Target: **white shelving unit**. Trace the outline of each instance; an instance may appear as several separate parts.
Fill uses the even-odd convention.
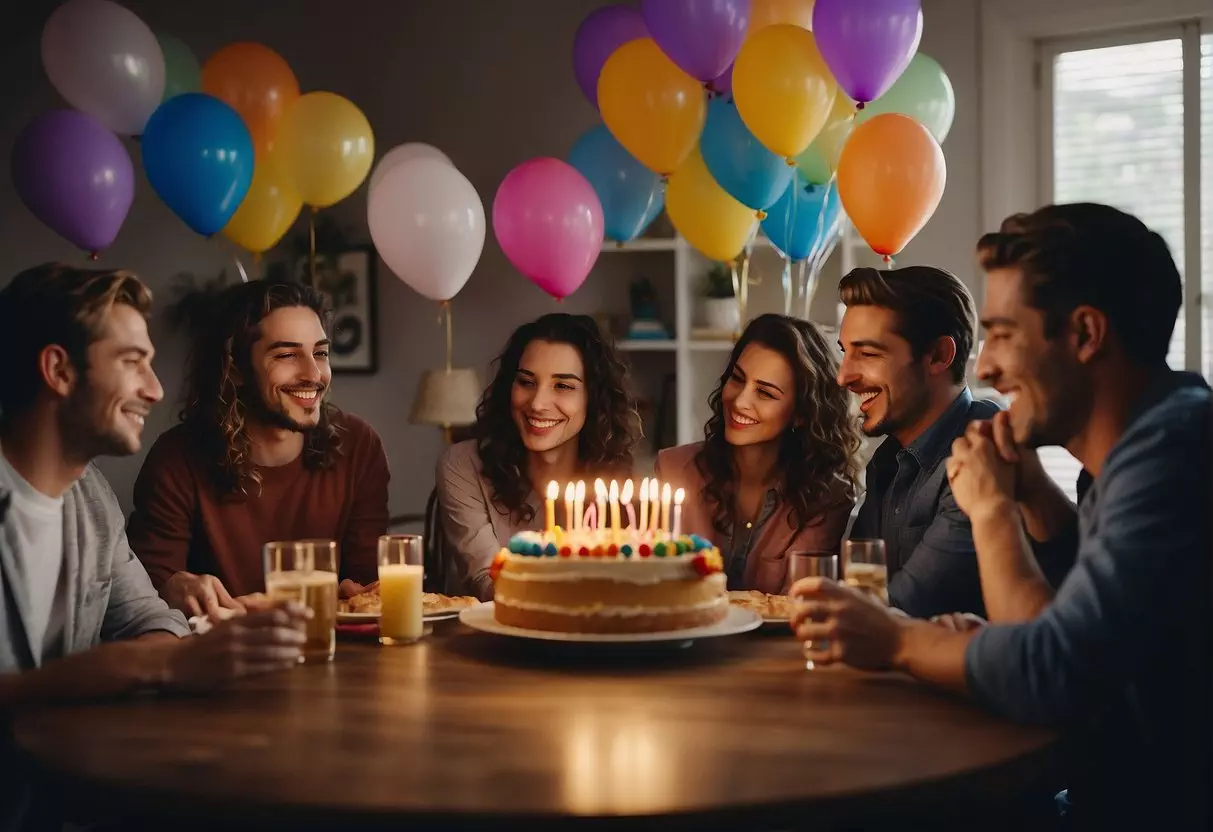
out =
[[[676,442],[681,445],[702,437],[702,427],[708,416],[707,399],[718,379],[734,341],[730,339],[696,339],[691,335],[696,311],[697,285],[712,264],[679,236],[639,239],[626,244],[606,243],[602,249],[602,257],[619,257],[629,254],[666,252],[671,254],[674,308],[674,337],[669,340],[624,339],[616,343],[619,348],[630,353],[674,353],[676,426]],[[783,311],[783,298],[779,279],[782,262],[772,247],[761,236],[754,248],[750,269],[751,285],[747,301],[747,319],[768,312]],[[834,297],[833,290],[841,276],[854,267],[866,246],[846,223],[838,247],[823,267],[820,276],[816,312],[822,310],[822,296]],[[831,303],[829,315],[814,314],[815,321],[832,329],[837,325],[835,306]],[[655,274],[654,283],[662,278]]]

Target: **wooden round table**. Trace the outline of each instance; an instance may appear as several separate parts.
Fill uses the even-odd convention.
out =
[[[798,642],[784,631],[698,641],[687,648],[632,650],[545,644],[479,634],[452,620],[414,647],[381,648],[372,640],[340,642],[335,662],[249,679],[219,693],[198,697],[150,696],[90,706],[51,708],[25,713],[14,724],[17,741],[37,762],[68,782],[111,805],[199,823],[359,830],[409,820],[446,828],[499,828],[505,821],[563,829],[581,820],[600,826],[660,820],[662,828],[759,827],[812,818],[816,830],[834,823],[1007,798],[1040,778],[1052,757],[1053,736],[1000,721],[967,703],[895,674],[863,674],[842,667],[806,671]]]

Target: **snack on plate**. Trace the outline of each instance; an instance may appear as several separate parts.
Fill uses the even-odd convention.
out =
[[[754,611],[767,620],[786,620],[790,618],[792,601],[790,597],[783,595],[773,595],[754,590],[737,590],[728,592],[730,604]]]
[[[557,527],[550,532],[524,532],[514,536],[495,558],[490,572],[495,583],[494,612],[497,622],[526,629],[576,633],[641,633],[675,631],[720,623],[728,614],[728,600],[720,553],[709,541],[694,535],[671,538],[666,532],[639,532],[634,530],[582,529],[566,532]]]
[[[423,615],[434,615],[455,612],[467,607],[480,603],[477,598],[470,596],[451,596],[435,593],[426,592],[422,594]],[[378,615],[381,610],[381,602],[378,585],[374,584],[364,592],[341,601],[341,611],[347,613]]]

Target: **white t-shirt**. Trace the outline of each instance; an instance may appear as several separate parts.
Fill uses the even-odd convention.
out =
[[[66,606],[66,584],[63,572],[63,497],[52,498],[36,490],[9,464],[0,447],[0,485],[12,494],[6,522],[16,531],[16,561],[31,613],[28,637],[35,650],[40,644],[42,662],[62,654]]]

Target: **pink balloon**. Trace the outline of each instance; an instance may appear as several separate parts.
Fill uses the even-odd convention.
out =
[[[600,253],[604,235],[604,221],[601,203],[593,187],[574,167],[559,159],[544,157],[530,160],[519,165],[506,176],[497,191],[492,208],[493,227],[501,248],[514,266],[539,287],[557,299],[567,297],[583,283]]]

